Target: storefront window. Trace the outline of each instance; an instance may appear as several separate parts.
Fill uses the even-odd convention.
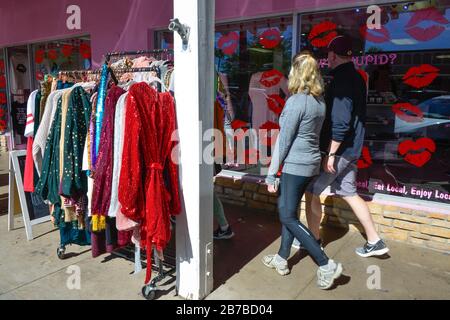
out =
[[[335,12],[300,15],[301,22],[300,49],[309,49],[319,60],[326,79],[329,72],[325,47],[333,37],[339,34],[345,34],[353,39],[353,52],[358,53],[353,59],[356,66],[367,79],[369,87],[365,147],[359,163],[358,187],[362,193],[381,193],[418,199],[450,203],[450,32],[450,1],[419,1],[413,3],[383,6],[381,16],[381,30],[367,30],[366,23],[368,16],[363,9],[357,9]]]
[[[33,53],[33,60],[35,64],[35,81],[42,81],[45,75],[48,74],[57,75],[58,72],[62,70],[86,70],[91,68],[91,54],[90,37],[80,37],[78,38],[71,38],[35,44],[32,45]]]
[[[225,128],[228,151],[233,151],[228,158],[227,168],[255,174],[261,174],[268,161],[257,161],[259,156],[270,155],[270,139],[262,139],[258,133],[260,129],[269,129],[277,127],[280,112],[288,96],[287,81],[292,54],[292,17],[279,17],[247,22],[220,25],[216,27],[215,38],[215,63],[219,78],[225,88],[227,94],[230,98],[225,115]],[[233,134],[236,129],[247,130],[245,135]],[[269,153],[257,153],[268,148]]]

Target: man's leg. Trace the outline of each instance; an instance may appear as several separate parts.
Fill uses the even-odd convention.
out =
[[[380,239],[375,229],[375,226],[373,221],[368,207],[365,201],[358,195],[352,196],[344,196],[343,198],[349,205],[352,209],[355,214],[362,225],[364,229],[367,236],[368,241],[374,243]]]
[[[311,193],[307,192],[305,193],[306,201],[306,217],[309,229],[310,229],[316,240],[320,239],[320,224],[322,216],[322,208],[321,204],[320,197]]]

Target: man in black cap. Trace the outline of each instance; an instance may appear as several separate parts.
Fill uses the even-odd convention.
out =
[[[317,239],[320,239],[319,230],[322,212],[319,195],[330,185],[332,192],[341,197],[349,204],[364,228],[367,236],[367,243],[362,247],[356,249],[356,253],[363,257],[382,255],[389,251],[383,240],[378,236],[366,202],[357,194],[356,183],[357,168],[356,164],[361,154],[364,140],[366,110],[367,88],[364,79],[356,70],[352,61],[353,52],[351,40],[344,36],[338,36],[331,41],[328,47],[328,60],[333,78],[326,93],[327,112],[321,135],[321,149],[324,154],[323,165],[323,171],[310,183],[306,197],[307,201],[306,212],[309,227]]]

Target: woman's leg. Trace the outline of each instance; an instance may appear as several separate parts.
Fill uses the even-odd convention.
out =
[[[280,189],[279,212],[280,220],[284,228],[291,233],[293,237],[288,237],[286,232],[284,232],[284,244],[282,238],[282,244],[278,253],[279,256],[287,260],[289,256],[292,243],[294,237],[301,242],[303,246],[320,267],[327,264],[329,260],[317,242],[309,229],[300,222],[297,215],[298,207],[307,185],[311,179],[311,177],[304,177],[283,173],[281,177]]]

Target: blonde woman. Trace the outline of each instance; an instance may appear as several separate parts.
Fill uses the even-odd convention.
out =
[[[281,164],[284,164],[280,181],[280,194],[278,202],[279,215],[282,226],[282,237],[281,244],[278,254],[264,256],[263,263],[268,267],[276,269],[279,274],[285,275],[290,272],[287,263],[294,237],[298,240],[319,266],[317,273],[317,283],[320,289],[329,289],[342,272],[342,265],[328,258],[308,228],[299,221],[297,214],[299,204],[307,186],[314,176],[319,174],[321,159],[319,148],[319,138],[322,125],[325,118],[326,108],[322,96],[324,88],[317,61],[308,53],[301,52],[295,56],[289,77],[289,91],[293,94],[287,101],[280,118],[280,133],[276,142],[269,171],[266,180],[269,192],[273,193],[277,192],[278,184],[275,176]]]

